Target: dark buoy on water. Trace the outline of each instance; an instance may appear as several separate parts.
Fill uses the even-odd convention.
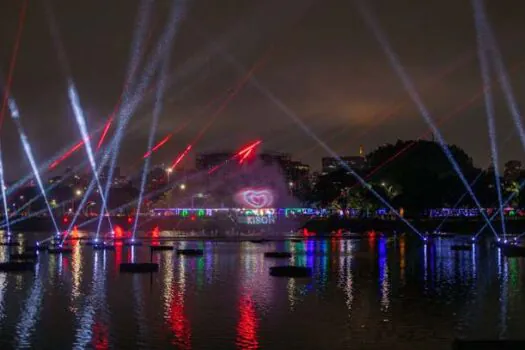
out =
[[[307,267],[295,266],[282,266],[270,267],[269,272],[271,276],[278,277],[302,278],[311,277],[312,273],[312,269]]]
[[[500,350],[523,349],[525,348],[525,340],[461,340],[457,339],[453,342],[452,349],[455,350],[491,350],[496,349]]]
[[[135,239],[130,239],[126,241],[123,244],[126,246],[142,246],[142,242]]]
[[[31,261],[9,261],[11,262],[6,262],[0,263],[0,272],[17,272],[34,271],[35,266],[35,262]]]
[[[293,255],[289,252],[265,252],[264,255],[265,257],[270,258],[291,258],[292,256]]]
[[[48,249],[48,253],[51,254],[71,254],[72,252],[72,248],[65,246],[50,246]]]
[[[95,239],[90,239],[82,242],[82,245],[91,246],[93,246],[103,244],[103,241],[97,238],[93,238]]]
[[[38,251],[45,251],[48,249],[48,245],[46,244],[38,244],[38,243],[34,246],[25,246],[24,248],[24,252],[28,253]]]
[[[505,256],[510,257],[525,257],[525,246],[513,245],[502,246],[502,252]]]
[[[178,249],[177,252],[178,255],[193,256],[202,256],[203,254],[203,250],[199,249]]]
[[[112,251],[115,250],[115,245],[103,242],[96,244],[92,246],[93,250],[108,250]]]
[[[10,256],[10,260],[36,260],[38,256],[35,252],[23,252],[25,253],[17,254],[11,254]]]
[[[1,242],[0,241],[0,246],[20,246],[20,242],[16,241],[9,240]]]
[[[174,246],[164,245],[151,245],[150,248],[153,251],[172,251],[174,250]]]
[[[456,251],[471,251],[473,249],[472,245],[464,244],[456,244],[458,245],[453,245],[451,246],[451,250]]]
[[[120,272],[123,273],[147,273],[158,272],[160,266],[156,263],[121,263],[120,266]]]

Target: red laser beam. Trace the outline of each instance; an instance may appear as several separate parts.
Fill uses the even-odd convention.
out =
[[[215,121],[218,116],[227,108],[229,104],[238,94],[241,90],[248,82],[257,70],[261,68],[266,62],[270,55],[271,50],[255,63],[251,68],[237,83],[230,92],[222,103],[212,115],[210,119],[200,131],[191,144],[193,145],[199,141],[205,133],[212,125]]]
[[[239,157],[243,157],[244,158],[247,154],[249,155],[255,148],[256,147],[262,143],[262,141],[258,140],[244,147],[230,158],[226,161],[213,167],[208,171],[208,176],[216,171],[221,167],[226,164],[230,161],[234,159]]]
[[[73,146],[71,149],[66,152],[60,157],[53,162],[52,163],[48,168],[48,170],[52,170],[53,169],[57,166],[63,161],[69,157],[75,152],[79,149],[84,145],[84,141],[80,141],[80,142]]]
[[[450,113],[444,117],[439,120],[436,126],[441,126],[445,122],[462,112],[470,106],[483,95],[484,89],[487,88],[483,85],[472,97],[458,106]],[[380,164],[367,174],[364,179],[367,180],[381,169],[387,165],[417,144],[417,141],[413,141],[397,152],[389,158]],[[432,131],[430,129],[423,133],[417,140],[426,138],[432,134]],[[524,64],[525,64],[525,61],[522,61],[514,66],[510,71],[514,71]],[[357,184],[349,188],[351,189],[356,186]]]
[[[239,161],[239,164],[243,164],[244,161],[247,160],[250,155],[253,154],[253,149],[251,149],[247,151],[242,157]]]
[[[147,152],[144,154],[143,159],[145,159],[149,157],[152,153],[156,151],[169,141],[173,135],[173,133],[170,133],[159,142]]]
[[[19,50],[21,39],[22,34],[25,22],[28,4],[28,0],[24,0],[19,15],[19,21],[16,36],[15,42],[12,54],[4,93],[1,110],[0,111],[0,131],[3,124],[3,122],[8,103],[13,78]]]
[[[186,148],[176,159],[173,163],[171,167],[169,168],[172,170],[174,170],[177,165],[182,161],[192,148],[192,146],[191,144],[186,147]]]
[[[103,144],[104,140],[107,135],[112,123],[115,111],[109,118],[105,125],[104,129],[98,142],[96,150],[98,152]]]

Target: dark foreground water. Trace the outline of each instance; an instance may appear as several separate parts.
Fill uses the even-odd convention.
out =
[[[300,243],[280,242],[257,244],[246,242],[174,242],[180,247],[205,249],[204,257],[178,257],[172,252],[155,253],[154,258],[160,265],[160,271],[152,275],[125,275],[118,272],[119,262],[150,260],[148,246],[134,248],[118,247],[115,252],[93,251],[90,247],[76,246],[73,254],[68,256],[41,255],[35,274],[0,274],[0,348],[69,349],[81,348],[144,349],[257,349],[449,349],[453,338],[522,338],[525,334],[525,260],[520,258],[504,258],[487,245],[479,245],[474,252],[452,252],[449,248],[451,241],[439,241],[433,246],[424,247],[401,239],[370,238],[362,240],[311,240]],[[315,275],[310,279],[292,279],[269,277],[268,267],[290,263],[312,267]],[[264,259],[263,252],[277,250],[290,250],[295,254],[291,261]],[[7,248],[0,248],[0,260],[7,260]]]

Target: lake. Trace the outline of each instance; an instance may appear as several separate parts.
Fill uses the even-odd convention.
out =
[[[454,338],[478,339],[496,338],[521,339],[525,331],[525,258],[504,258],[488,243],[479,243],[473,251],[450,251],[451,240],[440,239],[431,245],[423,245],[415,240],[402,237],[385,239],[376,234],[361,240],[306,240],[301,242],[279,241],[263,243],[206,241],[169,241],[178,248],[199,248],[205,250],[202,257],[179,257],[173,251],[155,252],[152,259],[160,264],[160,272],[151,274],[119,274],[119,263],[132,261],[145,262],[150,260],[149,243],[141,247],[117,247],[115,251],[96,251],[75,241],[73,253],[67,256],[40,254],[35,273],[0,274],[0,348],[95,349],[259,349],[450,349]],[[313,268],[313,278],[293,279],[268,276],[269,267],[289,263]],[[264,251],[292,251],[292,259],[270,259],[263,256]],[[4,262],[15,248],[0,247],[0,260]]]

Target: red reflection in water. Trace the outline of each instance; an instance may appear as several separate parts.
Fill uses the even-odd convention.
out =
[[[77,226],[74,226],[72,231],[70,233],[70,237],[73,239],[77,239],[79,238],[79,234]],[[65,232],[64,234],[66,234]]]
[[[122,263],[122,254],[123,246],[122,242],[115,242],[115,264],[117,269],[119,268],[121,263]]]
[[[373,230],[368,232],[368,236],[369,240],[368,241],[370,248],[376,247],[375,246],[376,232]]]
[[[310,237],[315,236],[315,232],[311,232],[307,230],[309,229],[304,228],[303,231],[303,236],[306,237]]]
[[[93,330],[92,348],[99,350],[108,349],[109,349],[108,330],[106,326],[98,322],[93,323],[93,327],[92,332]]]
[[[118,239],[123,238],[124,234],[123,230],[121,226],[116,225],[114,228],[115,239],[116,238]]]
[[[259,346],[257,339],[257,330],[258,326],[257,321],[254,303],[249,295],[241,296],[239,305],[240,317],[239,322],[237,326],[237,345],[242,349],[257,349]]]
[[[175,337],[173,340],[173,345],[180,349],[191,349],[191,332],[190,323],[187,317],[184,312],[184,298],[182,294],[175,292],[174,298],[172,300],[168,311],[169,317],[168,321],[171,329]]]
[[[153,245],[157,245],[160,244],[159,240],[160,234],[160,230],[158,226],[155,226],[153,230],[152,231],[151,235],[152,239],[152,243]]]
[[[64,272],[68,272],[69,271],[69,267],[68,260],[66,257],[62,256],[61,261],[62,264],[62,268]]]

